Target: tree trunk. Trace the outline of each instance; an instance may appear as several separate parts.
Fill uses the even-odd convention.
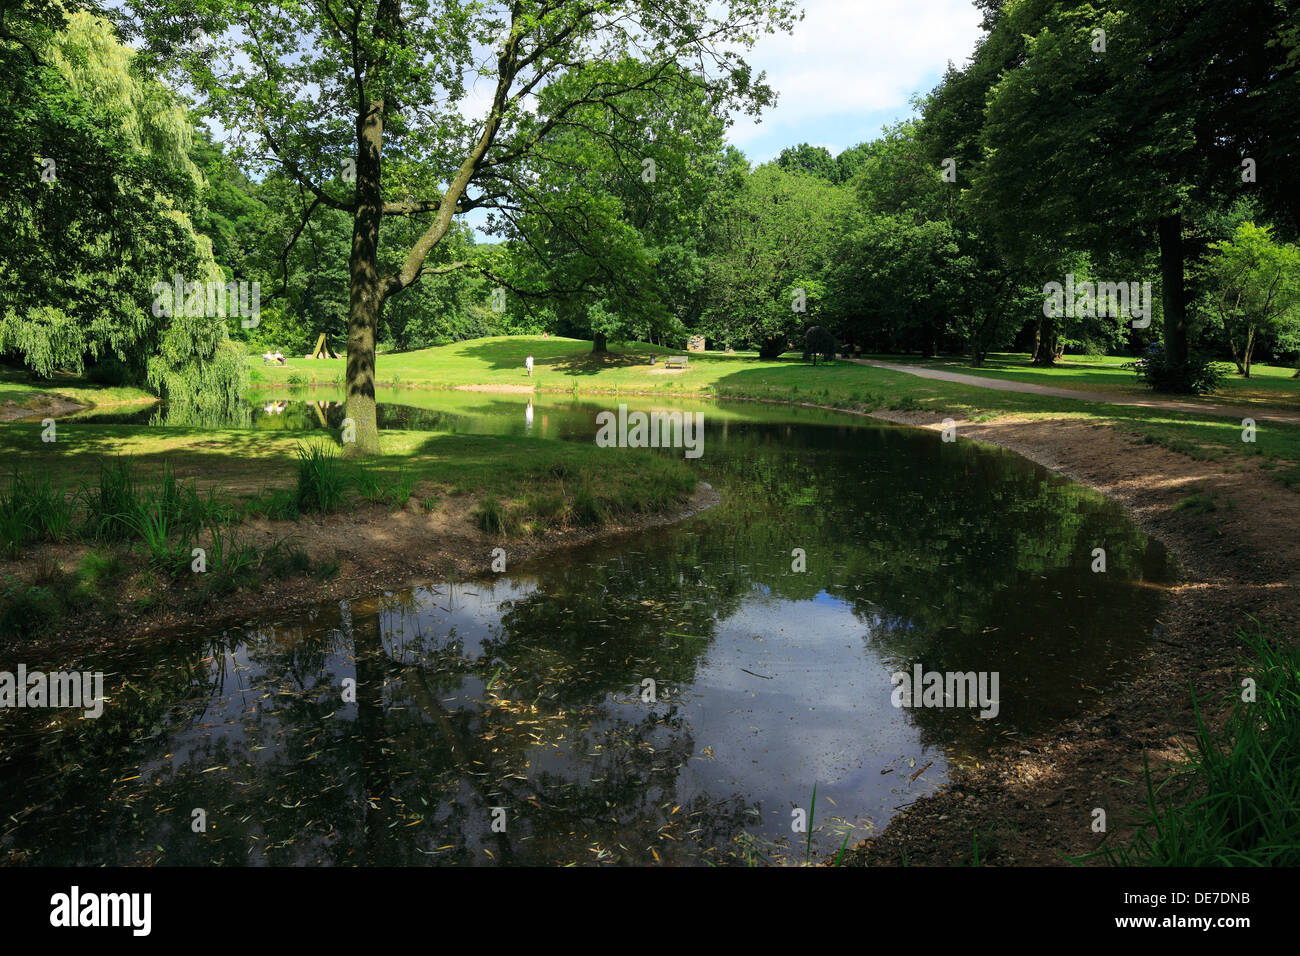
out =
[[[1039,352],[1041,347],[1044,320],[1043,316],[1038,316],[1035,327],[1032,353],[1030,357],[1031,364],[1037,364]]]
[[[1031,364],[1041,367],[1049,367],[1055,364],[1056,359],[1060,353],[1058,346],[1059,334],[1054,323],[1042,317],[1036,331],[1035,354]]]
[[[1166,354],[1171,363],[1186,365],[1188,358],[1187,317],[1184,266],[1185,255],[1183,245],[1181,213],[1158,219],[1158,229],[1164,323],[1164,338]]]
[[[1244,369],[1243,374],[1246,379],[1250,378],[1250,374],[1253,350],[1255,342],[1254,331],[1252,329],[1247,331],[1243,360]]]
[[[358,149],[353,240],[350,255],[349,321],[346,375],[346,416],[353,424],[354,440],[345,445],[345,454],[360,456],[377,454],[379,450],[375,395],[375,340],[382,302],[379,280],[377,249],[382,206],[380,153],[383,127],[383,102],[374,102],[357,121]]]
[[[596,331],[593,335],[593,354],[602,354],[608,352],[607,338],[606,333]]]

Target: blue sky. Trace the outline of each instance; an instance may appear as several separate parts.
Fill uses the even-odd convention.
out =
[[[878,135],[881,127],[912,114],[909,99],[936,86],[949,61],[961,66],[969,59],[979,35],[980,14],[969,0],[804,0],[805,17],[791,35],[763,37],[747,57],[751,65],[767,72],[770,85],[781,93],[778,104],[755,124],[747,118],[740,118],[728,137],[755,164],[772,159],[786,146],[804,142],[827,147],[833,154]]]

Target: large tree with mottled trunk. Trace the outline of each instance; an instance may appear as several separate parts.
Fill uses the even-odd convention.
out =
[[[252,167],[278,165],[310,196],[310,210],[326,207],[347,211],[353,219],[346,384],[348,415],[355,423],[354,452],[374,453],[378,448],[374,393],[376,328],[384,303],[427,275],[470,266],[466,261],[451,261],[438,250],[455,218],[476,209],[497,210],[507,221],[526,205],[536,177],[529,160],[550,135],[570,127],[573,117],[594,105],[617,104],[633,88],[653,94],[657,83],[674,84],[683,65],[702,75],[720,111],[756,110],[771,100],[771,91],[739,55],[762,33],[792,28],[793,0],[257,0],[131,0],[136,28],[159,65],[179,67],[194,87],[201,108],[215,116],[237,141],[237,153]],[[381,271],[382,222],[392,216],[418,217],[428,224],[391,272]],[[629,56],[645,66],[633,73],[608,67]],[[559,77],[565,77],[566,96],[541,96]]]

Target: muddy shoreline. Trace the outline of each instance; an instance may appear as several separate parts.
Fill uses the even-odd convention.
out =
[[[977,768],[956,771],[946,786],[906,807],[876,836],[850,849],[846,865],[971,865],[974,840],[978,837],[979,865],[1066,865],[1097,848],[1102,835],[1092,830],[1095,808],[1105,809],[1111,841],[1123,841],[1144,802],[1143,757],[1145,751],[1155,774],[1194,742],[1193,692],[1216,723],[1224,697],[1239,688],[1244,647],[1237,635],[1253,618],[1287,641],[1295,640],[1300,606],[1300,498],[1271,480],[1252,462],[1226,464],[1193,460],[1100,423],[1009,415],[982,424],[957,420],[958,440],[973,440],[1009,449],[1119,502],[1138,525],[1166,546],[1180,565],[1181,579],[1170,591],[1160,622],[1164,628],[1127,679],[1110,688],[1100,702],[1085,713],[991,755]],[[942,412],[879,412],[872,418],[939,431]],[[1208,514],[1177,506],[1195,493],[1215,503]]]

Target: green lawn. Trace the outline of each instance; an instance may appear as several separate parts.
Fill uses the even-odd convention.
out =
[[[1300,486],[1300,426],[1259,422],[1255,443],[1242,443],[1240,421],[1191,414],[990,390],[968,385],[927,380],[903,373],[842,362],[814,367],[795,357],[761,361],[752,354],[691,353],[686,371],[665,372],[662,363],[650,366],[650,357],[683,353],[647,345],[613,346],[608,356],[592,356],[589,340],[521,336],[478,339],[409,353],[379,355],[377,381],[400,390],[383,389],[381,400],[421,405],[420,389],[444,389],[462,385],[508,386],[578,394],[652,393],[702,399],[738,398],[807,403],[859,411],[887,408],[939,412],[980,420],[1004,414],[1080,418],[1107,422],[1144,439],[1201,459],[1262,461],[1284,484]],[[151,445],[183,442],[194,466],[257,471],[267,457],[292,462],[293,435],[272,436],[264,432],[208,432],[140,429],[131,435],[131,450],[148,456],[164,450]],[[412,456],[430,470],[430,481],[455,472],[464,487],[508,480],[494,473],[487,458],[479,468],[472,438],[394,432],[384,434],[385,459],[395,464]],[[1024,369],[1025,356],[998,355],[982,374],[1022,377],[1092,389],[1129,380],[1121,358],[1071,359],[1050,370]],[[283,395],[291,382],[319,382],[336,398],[345,366],[343,360],[291,360],[287,368],[264,367],[258,355],[250,359],[254,384]],[[1300,389],[1288,370],[1261,366],[1253,383],[1237,383],[1217,400],[1245,404],[1247,384],[1267,390],[1272,404]],[[87,388],[80,396],[89,401],[122,400],[140,390],[88,388],[83,384],[59,391]],[[62,442],[37,450],[29,432],[28,448],[58,468],[73,455]],[[0,430],[0,450],[13,451],[22,426],[9,425]],[[510,456],[541,454],[534,440],[509,440]],[[440,454],[421,455],[434,448],[445,449],[449,461],[464,452],[465,464],[451,468]],[[535,375],[529,380],[522,364],[528,353],[535,357]],[[87,430],[82,444],[112,448]],[[447,394],[428,397],[438,403],[454,399]],[[483,397],[463,393],[467,404]],[[321,391],[298,389],[304,397]]]
[[[378,355],[376,362],[378,384],[443,388],[461,385],[502,385],[528,387],[551,391],[659,391],[675,393],[708,392],[719,378],[755,365],[753,355],[690,354],[686,371],[668,371],[662,366],[664,356],[687,353],[648,345],[612,346],[607,357],[592,356],[590,341],[532,336],[482,338],[413,352]],[[259,355],[249,357],[253,384],[286,384],[296,381],[342,385],[345,366],[344,359],[290,359],[286,367],[266,366]],[[525,371],[525,357],[532,353],[536,366],[531,380]],[[652,355],[660,360],[653,368],[649,362]]]
[[[249,498],[269,489],[294,485],[299,445],[337,445],[321,432],[269,431],[116,425],[80,425],[51,443],[42,442],[40,424],[12,423],[0,427],[0,453],[7,468],[49,479],[68,489],[95,477],[100,460],[120,455],[130,456],[141,478],[147,480],[162,473],[164,461],[170,464],[180,478],[194,478],[200,488],[214,488]],[[366,470],[381,480],[405,474],[424,485],[423,493],[474,493],[512,498],[557,479],[599,475],[602,493],[613,503],[633,502],[662,482],[678,491],[693,486],[693,475],[685,461],[640,451],[528,438],[507,438],[410,431],[388,431],[381,434],[382,455],[365,463]]]
[[[842,362],[814,367],[795,357],[761,361],[752,354],[691,353],[687,371],[664,373],[661,365],[649,366],[650,356],[683,353],[646,345],[612,346],[609,356],[593,357],[588,340],[520,336],[479,339],[408,353],[378,356],[378,382],[402,386],[401,395],[385,395],[388,400],[418,404],[418,388],[446,388],[460,385],[531,386],[540,390],[600,394],[644,392],[710,398],[737,398],[809,403],[860,411],[895,409],[943,412],[980,421],[1007,414],[1105,421],[1129,433],[1201,460],[1262,461],[1284,485],[1300,487],[1300,427],[1270,422],[1259,423],[1255,443],[1244,443],[1239,420],[983,389],[975,386],[922,379],[908,374]],[[1026,368],[1027,356],[997,355],[994,366],[977,373],[1086,389],[1151,395],[1132,386],[1132,373],[1121,368],[1124,358],[1071,359],[1050,370]],[[343,360],[295,360],[286,368],[263,368],[257,358],[252,371],[256,385],[281,386],[292,380],[341,384]],[[1288,369],[1262,367],[1253,383],[1235,383],[1215,400],[1247,404],[1249,386],[1264,389],[1267,403],[1285,407],[1286,396],[1300,392]],[[527,354],[535,356],[535,373],[530,382],[522,364]],[[914,357],[881,357],[914,364]]]

